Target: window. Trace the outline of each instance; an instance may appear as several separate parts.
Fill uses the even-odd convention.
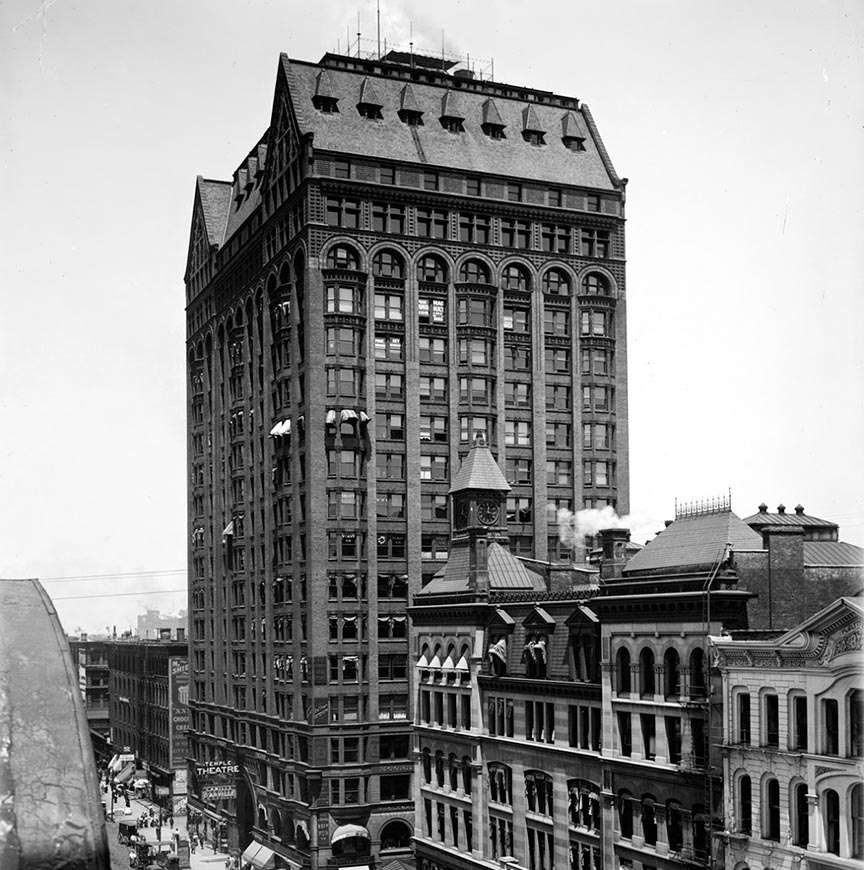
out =
[[[419,434],[421,442],[429,442],[446,443],[448,439],[447,436],[447,417],[441,416],[421,415],[419,423]]]
[[[351,177],[351,167],[349,161],[342,159],[336,159],[333,165],[334,173],[334,177],[342,179],[347,179]]]
[[[419,396],[421,402],[443,402],[447,400],[447,378],[439,376],[421,376],[419,379]]]
[[[531,367],[531,354],[529,348],[519,345],[505,344],[504,351],[504,368],[508,371],[529,371]]]
[[[738,743],[749,745],[751,741],[751,723],[750,696],[748,692],[742,691],[737,696]]]
[[[601,199],[600,195],[590,194],[586,196],[586,204],[585,206],[587,211],[598,212],[601,210]]]
[[[528,811],[547,816],[553,816],[553,796],[552,779],[547,774],[535,771],[526,771],[525,776],[525,797]]]
[[[357,369],[347,368],[328,367],[326,371],[327,389],[327,397],[353,398],[359,395],[362,389],[363,372]]]
[[[596,336],[607,336],[607,312],[600,310],[593,310],[583,309],[580,314],[580,331],[583,336],[593,335]]]
[[[434,172],[422,172],[422,186],[424,190],[438,191],[439,181],[438,174]]]
[[[546,445],[550,446],[566,448],[571,446],[571,436],[572,428],[570,423],[550,422],[546,422]]]
[[[642,802],[642,831],[644,840],[647,845],[655,846],[657,841],[657,823],[654,799],[650,796],[644,796]]]
[[[449,542],[448,536],[440,535],[437,536],[429,533],[423,533],[421,536],[421,558],[427,560],[446,560],[448,556]],[[455,705],[455,696],[450,696],[453,700]]]
[[[404,654],[379,654],[378,671],[379,680],[403,680],[407,679],[407,661]]]
[[[680,679],[680,660],[678,652],[673,648],[668,648],[664,654],[664,696],[667,698],[674,698],[679,696],[681,684]]]
[[[372,203],[372,228],[374,232],[384,233],[405,234],[405,210],[404,206],[380,203]],[[387,267],[380,271],[376,271],[373,260],[373,275],[395,277],[400,278],[404,277],[401,267],[402,265],[401,258],[384,251],[394,261],[398,262],[399,266],[398,273],[387,271]]]
[[[682,811],[680,805],[677,801],[667,801],[666,808],[666,816],[667,838],[670,850],[674,852],[680,852],[683,846],[683,822]],[[695,838],[697,826],[694,819],[693,831],[694,835],[694,848],[695,846]]]
[[[551,485],[568,486],[572,484],[572,462],[563,460],[547,460],[546,466],[547,472],[547,484]]]
[[[381,334],[375,334],[375,359],[379,360],[398,361],[402,361],[404,356],[404,345],[403,338],[397,335]]]
[[[772,692],[765,692],[762,698],[762,715],[763,719],[762,728],[762,746],[777,747],[779,744],[779,711],[778,698],[776,694]]]
[[[488,245],[490,242],[490,220],[487,216],[475,215],[463,215],[459,216],[459,237],[460,241],[466,243]]]
[[[487,367],[494,361],[494,352],[495,346],[494,342],[483,339],[459,339],[459,363],[470,366]]]
[[[345,198],[325,197],[325,212],[327,226],[358,229],[360,221],[360,204],[357,200]]]
[[[705,654],[702,648],[697,648],[691,653],[690,660],[690,681],[691,685],[690,692],[691,697],[705,697],[707,690],[705,659]]]
[[[570,314],[566,310],[546,308],[544,312],[544,333],[547,335],[553,335],[565,337],[570,335]]]
[[[617,694],[622,695],[628,695],[631,691],[631,659],[629,651],[625,647],[620,647],[616,654],[615,678]]]
[[[851,826],[851,836],[850,849],[851,857],[859,860],[864,858],[864,786],[859,783],[853,786],[850,797]]]
[[[548,373],[570,373],[570,350],[566,348],[554,347],[545,347],[545,368]]]
[[[490,697],[488,703],[487,727],[490,735],[514,737],[514,708],[512,699]]]
[[[504,269],[502,276],[502,285],[503,289],[508,290],[525,292],[530,291],[531,287],[530,277],[524,268],[515,264],[511,264]]]
[[[420,480],[431,480],[446,481],[448,478],[448,457],[441,455],[435,455],[421,454],[420,459]]]
[[[464,443],[473,443],[478,435],[482,435],[487,445],[491,443],[494,429],[494,420],[486,417],[470,416],[460,416],[460,441]]]
[[[509,306],[505,306],[503,310],[503,325],[505,332],[509,332],[526,334],[530,332],[530,311],[526,308],[516,308]]]
[[[326,354],[329,356],[346,356],[356,358],[358,354],[359,340],[360,333],[350,328],[328,328],[326,331]]]
[[[328,491],[328,519],[357,519],[363,511],[363,494],[350,490],[332,490]]]
[[[329,250],[326,259],[326,267],[332,269],[339,269],[355,271],[359,269],[359,258],[356,252],[350,247],[343,245],[337,245]]]
[[[622,838],[631,839],[633,834],[633,818],[632,797],[627,791],[617,793],[617,800],[619,829]]]
[[[522,188],[521,184],[515,183],[508,183],[506,188],[507,200],[518,202],[522,200]]]
[[[510,407],[516,407],[531,408],[531,384],[524,382],[505,381],[504,392],[505,406]]]
[[[365,545],[365,535],[353,532],[328,532],[328,559],[356,560],[360,557]]]
[[[421,335],[418,340],[418,358],[422,362],[443,364],[447,362],[447,340],[444,338],[437,338]]]
[[[395,440],[404,441],[405,437],[404,419],[402,414],[384,413],[378,412],[376,415],[376,439],[381,440]]]
[[[854,690],[848,696],[849,749],[849,755],[853,757],[861,757],[864,753],[864,691]]]
[[[362,314],[361,297],[361,290],[355,285],[328,285],[326,289],[326,300],[325,307],[326,313],[357,314]]]
[[[596,258],[606,258],[609,256],[610,244],[610,235],[608,231],[598,230],[582,230],[581,235],[581,252],[582,256]]]
[[[823,731],[823,753],[830,755],[835,755],[839,754],[839,727],[838,704],[837,699],[823,699],[821,703],[822,707]]]
[[[418,299],[418,319],[420,324],[429,323],[446,323],[446,302],[445,298],[420,296]]]
[[[459,399],[460,403],[471,404],[487,405],[491,402],[494,392],[494,379],[479,377],[459,377]],[[421,401],[422,399],[422,385],[421,387]]]
[[[530,235],[531,227],[530,223],[523,221],[507,219],[501,219],[500,223],[501,235],[501,242],[503,246],[518,249],[526,249],[530,247]]]
[[[770,777],[765,783],[763,790],[764,795],[763,814],[762,837],[770,840],[779,841],[780,837],[780,792],[778,780]]]
[[[391,166],[381,166],[379,169],[379,180],[381,184],[394,185],[396,182],[396,175],[395,168]]]
[[[809,807],[807,799],[807,783],[798,783],[793,790],[793,806],[790,810],[793,836],[793,844],[806,849],[809,841]]]
[[[376,466],[378,478],[382,480],[404,480],[405,460],[404,454],[398,453],[379,453],[376,454]]]
[[[640,697],[651,697],[656,693],[655,674],[655,660],[653,651],[649,647],[645,647],[641,650],[639,659],[640,693]]]
[[[442,240],[447,237],[447,230],[448,216],[446,212],[432,209],[422,209],[418,208],[416,212],[416,221],[417,235],[421,237]]]
[[[457,305],[457,324],[461,326],[480,326],[489,327],[494,326],[494,301],[490,298],[474,298],[459,298]]]
[[[441,259],[433,255],[425,255],[420,259],[417,269],[417,274],[418,280],[437,283],[447,283],[447,268]]]
[[[498,140],[502,140],[506,138],[504,130],[505,130],[505,125],[487,122],[484,122],[481,126],[483,133],[491,139]]]
[[[603,275],[596,273],[591,273],[582,280],[582,293],[586,295],[591,295],[606,296],[610,295],[610,287],[608,279]]]
[[[379,533],[377,537],[377,555],[379,559],[405,559],[405,535],[401,533],[388,533]]]
[[[543,224],[541,227],[541,242],[542,250],[546,252],[557,253],[570,253],[570,232],[569,227]],[[559,277],[564,277],[562,273],[558,270],[554,270]],[[560,292],[546,290],[544,279],[544,290],[547,292]],[[564,278],[565,286],[565,293],[567,292],[566,285],[566,277]]]
[[[532,499],[524,496],[508,496],[506,503],[506,515],[508,522],[528,523],[532,522],[533,515],[532,510]]]
[[[682,758],[681,753],[681,721],[680,717],[674,716],[664,716],[668,751],[668,762],[674,764],[679,764]]]
[[[522,420],[505,420],[505,444],[516,446],[530,446],[531,442],[531,425],[530,421]]]
[[[425,521],[438,520],[447,520],[449,515],[448,512],[448,500],[446,495],[426,492],[421,492],[421,519]]]
[[[401,399],[403,396],[403,375],[396,373],[385,373],[379,372],[375,374],[376,390],[376,398],[381,399]]]
[[[466,178],[466,194],[470,196],[481,196],[481,178],[470,176]]]
[[[510,767],[506,765],[498,763],[489,763],[489,788],[491,801],[500,804],[509,806],[512,805],[512,772]]]
[[[531,464],[531,460],[526,458],[512,458],[508,456],[506,460],[506,477],[511,483],[518,484],[530,484],[532,481]]]
[[[752,834],[752,801],[751,780],[748,775],[742,775],[738,782],[738,828],[739,832],[747,834]]]
[[[570,387],[565,385],[555,384],[547,384],[545,389],[546,401],[546,408],[549,410],[570,410],[571,405],[570,392]]]
[[[399,294],[394,294],[374,293],[375,318],[378,320],[403,322],[403,297]]]
[[[461,283],[480,284],[490,284],[489,271],[485,264],[477,260],[472,259],[466,261],[460,268],[459,278]]]
[[[789,698],[790,716],[790,726],[789,743],[790,749],[807,750],[808,731],[807,708],[807,696],[795,694]]]

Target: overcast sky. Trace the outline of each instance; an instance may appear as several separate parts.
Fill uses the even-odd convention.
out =
[[[841,538],[863,546],[862,445],[864,441],[864,279],[864,3],[833,0],[610,2],[386,2],[382,3],[383,32],[390,44],[407,41],[412,22],[416,49],[440,50],[443,30],[448,55],[494,58],[495,79],[576,96],[589,104],[618,173],[628,179],[627,219],[632,507],[639,537],[673,514],[675,499],[731,493],[739,517],[781,502],[841,523]],[[124,595],[56,602],[66,630],[130,625],[146,604],[174,612],[185,605],[185,587],[186,533],[183,279],[196,174],[226,179],[268,125],[279,51],[312,61],[356,31],[358,7],[364,36],[374,36],[375,2],[84,0],[8,0],[0,5],[0,146],[2,154],[0,373],[0,576],[66,577],[174,571],[100,581],[46,581],[53,596]]]

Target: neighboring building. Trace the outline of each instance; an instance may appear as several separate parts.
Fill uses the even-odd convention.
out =
[[[725,867],[729,870],[807,870],[861,867],[864,854],[864,661],[861,650],[864,633],[864,598],[840,598],[788,632],[767,640],[724,636],[712,638],[716,664],[722,676],[723,719],[722,732],[725,820]]]
[[[110,741],[109,668],[108,653],[108,640],[90,640],[87,634],[83,634],[78,638],[68,638],[73,667],[77,670],[79,690],[83,699],[95,756],[99,763],[107,762],[113,753]]]
[[[311,867],[382,864],[405,859],[412,822],[406,603],[445,563],[451,533],[447,487],[477,433],[484,434],[511,482],[506,510],[513,553],[542,560],[567,557],[559,542],[556,509],[606,506],[628,511],[626,301],[624,263],[624,184],[613,168],[587,107],[575,98],[479,80],[440,59],[390,53],[376,62],[327,54],[318,65],[280,57],[270,125],[228,181],[197,180],[186,276],[188,373],[190,630],[194,759],[198,762],[230,760],[240,774],[205,798],[196,783],[192,803],[228,825],[231,847],[273,850],[278,862]]]
[[[185,812],[189,714],[189,672],[187,643],[175,641],[148,641],[130,639],[113,641],[108,646],[110,679],[111,737],[116,752],[133,754],[147,774],[153,789],[152,794],[160,804],[178,814]]]
[[[38,579],[0,579],[0,868],[67,868],[71,870],[109,870],[110,862],[96,766],[88,735],[88,722],[78,687],[78,671],[71,666],[71,655],[54,607]]]
[[[187,611],[181,610],[177,615],[167,614],[163,615],[157,610],[149,609],[143,614],[139,614],[137,618],[137,625],[136,636],[143,640],[175,639],[183,641],[186,637],[187,627]]]

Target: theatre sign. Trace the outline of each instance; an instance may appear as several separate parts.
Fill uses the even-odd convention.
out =
[[[236,763],[228,761],[210,760],[195,763],[195,773],[201,799],[210,803],[223,800],[228,800],[236,798],[236,790],[235,777],[239,774],[240,768]]]

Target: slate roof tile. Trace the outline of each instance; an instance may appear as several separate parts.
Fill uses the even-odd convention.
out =
[[[588,134],[584,124],[581,120],[579,116],[570,111],[563,115],[561,120],[562,134],[562,138],[578,138],[583,140],[588,138]]]
[[[407,83],[401,91],[400,100],[400,108],[406,111],[422,113],[422,111],[410,83]]]
[[[494,99],[490,97],[482,104],[482,123],[489,124],[500,126],[505,126],[501,115]]]
[[[522,128],[524,132],[545,132],[545,128],[541,124],[534,106],[530,105],[524,108],[522,112]]]
[[[383,107],[384,103],[372,79],[365,77],[361,83],[360,92],[359,103],[370,106]]]
[[[204,179],[199,176],[197,180],[198,193],[208,237],[210,244],[218,246],[222,244],[230,210],[233,185],[229,182]]]
[[[804,563],[806,567],[828,566],[835,567],[864,567],[864,549],[849,543],[836,541],[803,541],[804,553]]]
[[[469,452],[452,482],[450,493],[471,489],[486,490],[508,492],[511,488],[500,468],[495,461],[488,447],[484,445],[475,445]]]

